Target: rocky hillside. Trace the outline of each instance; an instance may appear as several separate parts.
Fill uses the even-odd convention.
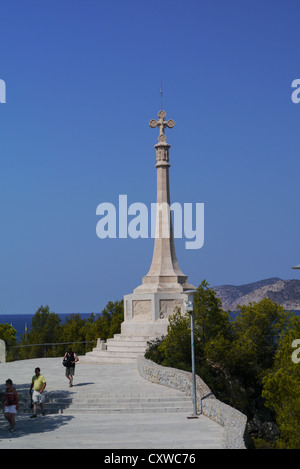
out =
[[[287,310],[300,310],[300,280],[282,280],[279,278],[271,278],[256,282],[239,286],[227,285],[218,286],[213,288],[216,292],[218,297],[222,300],[223,310],[237,310],[237,305],[244,305],[250,302],[258,302],[265,298],[268,298],[280,304]]]

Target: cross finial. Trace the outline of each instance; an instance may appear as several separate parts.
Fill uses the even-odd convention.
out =
[[[164,132],[165,127],[172,128],[174,127],[175,123],[173,120],[167,120],[169,121],[164,120],[164,119],[166,115],[165,111],[162,110],[158,112],[158,115],[159,119],[157,120],[154,119],[150,120],[149,124],[151,128],[155,128],[157,126],[159,127],[159,131],[160,131],[158,139],[160,141],[166,142],[166,136]]]

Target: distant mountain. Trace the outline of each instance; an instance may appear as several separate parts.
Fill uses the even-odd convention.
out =
[[[212,288],[216,291],[217,296],[221,299],[224,310],[236,310],[238,305],[245,305],[251,302],[258,302],[265,298],[268,298],[278,303],[287,310],[300,310],[300,280],[282,280],[279,278],[272,278],[238,286],[228,285],[217,286]]]

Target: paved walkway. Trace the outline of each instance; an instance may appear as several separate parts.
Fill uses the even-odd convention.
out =
[[[39,415],[36,419],[30,419],[28,414],[16,414],[16,431],[12,435],[8,430],[8,422],[0,414],[0,449],[8,448],[15,449],[33,449],[37,448],[50,449],[66,448],[89,449],[203,449],[215,449],[222,448],[223,436],[223,427],[201,414],[198,419],[188,419],[189,414],[184,412],[172,413],[159,412],[154,414],[149,413],[95,414],[76,414],[72,415],[56,414],[43,416]],[[176,391],[166,387],[146,381],[139,375],[136,365],[109,365],[77,364],[73,388],[68,388],[68,381],[64,375],[65,370],[61,363],[61,358],[47,358],[21,361],[0,364],[0,393],[5,388],[4,384],[7,378],[12,380],[17,389],[29,389],[35,367],[40,367],[41,373],[46,377],[48,391],[67,391],[71,389],[72,393],[89,393],[129,395],[131,393],[142,396],[154,394],[168,395]],[[45,408],[47,413],[47,402]]]

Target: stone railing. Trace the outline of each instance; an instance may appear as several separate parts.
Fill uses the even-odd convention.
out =
[[[244,414],[216,399],[210,389],[200,377],[196,375],[197,412],[201,413],[218,423],[224,427],[224,448],[231,449],[246,449],[245,440],[247,418]],[[144,358],[143,356],[139,356],[137,360],[137,367],[140,375],[145,379],[154,383],[170,387],[186,393],[188,395],[192,396],[192,373],[180,370],[174,368],[164,367]]]

